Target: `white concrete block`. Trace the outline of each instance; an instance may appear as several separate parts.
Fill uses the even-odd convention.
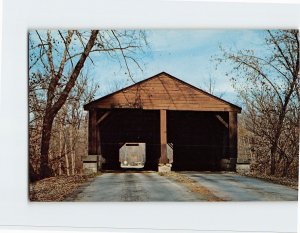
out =
[[[164,173],[171,172],[171,170],[172,164],[159,164],[158,168],[158,172]]]
[[[84,162],[83,165],[83,170],[84,174],[88,174],[97,173],[97,162],[90,162],[88,163]]]
[[[250,164],[236,164],[236,171],[241,174],[245,174],[250,172]]]

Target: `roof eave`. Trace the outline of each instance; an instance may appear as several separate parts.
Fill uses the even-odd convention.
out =
[[[140,81],[129,86],[123,88],[117,91],[113,92],[109,94],[99,98],[84,105],[84,110],[90,110],[94,108],[99,108],[97,107],[93,107],[94,104],[101,101],[102,100],[117,93],[121,92],[133,86],[138,85],[148,80],[152,79],[161,75],[162,74],[164,74],[185,84],[186,85],[190,86],[190,87],[202,92],[203,93],[204,93],[227,104],[233,108],[234,110],[235,108],[237,113],[241,113],[242,109],[242,108],[238,106],[220,98],[209,93],[184,81],[178,78],[163,71],[146,79]]]

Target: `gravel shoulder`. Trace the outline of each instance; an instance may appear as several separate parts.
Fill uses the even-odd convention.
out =
[[[212,202],[220,201],[224,201],[223,199],[217,196],[210,190],[198,182],[192,179],[185,175],[178,173],[174,172],[170,172],[168,173],[160,173],[160,175],[170,179],[181,184],[187,188],[194,193],[195,193],[202,196],[203,197],[208,201],[214,201]]]

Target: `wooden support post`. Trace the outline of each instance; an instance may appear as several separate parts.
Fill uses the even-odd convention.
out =
[[[96,134],[97,132],[97,155],[101,155],[101,138],[100,134],[101,136],[100,132],[100,128],[97,124],[96,128],[97,130]]]
[[[228,126],[229,132],[229,155],[231,163],[235,168],[235,166],[237,158],[237,113],[235,112],[229,112],[229,128]]]
[[[96,155],[97,153],[97,124],[96,126],[97,118],[96,120],[97,116],[96,111],[91,109],[90,111],[89,109],[89,117],[88,134],[88,154],[91,155]]]
[[[168,163],[167,152],[167,125],[166,110],[160,110],[160,137],[161,153],[159,163],[162,164],[166,164]]]

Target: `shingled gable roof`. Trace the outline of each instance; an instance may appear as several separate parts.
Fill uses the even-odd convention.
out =
[[[222,99],[204,91],[165,72],[162,72],[151,77],[112,93],[84,105],[84,109],[88,110],[96,108],[104,109],[119,108],[130,108],[153,109],[181,110],[202,111],[227,111],[242,112],[240,107]]]

